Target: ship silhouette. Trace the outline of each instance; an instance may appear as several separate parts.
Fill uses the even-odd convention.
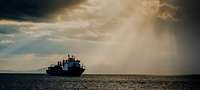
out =
[[[85,70],[85,68],[83,64],[81,66],[80,61],[81,60],[76,59],[75,56],[68,54],[68,58],[66,59],[61,60],[63,61],[59,61],[58,60],[57,65],[52,65],[49,67],[48,68],[46,71],[47,74],[53,76],[81,76],[82,74]]]

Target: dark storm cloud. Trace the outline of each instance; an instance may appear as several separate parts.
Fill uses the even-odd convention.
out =
[[[199,54],[200,48],[200,39],[199,41],[200,35],[200,11],[199,13],[200,7],[200,1],[198,0],[178,0],[180,1],[176,4],[180,7],[179,11],[179,15],[178,16],[176,16],[180,18],[179,22],[176,23],[178,29],[177,29],[176,33],[178,37],[177,38],[177,42],[179,43],[180,51],[180,52],[185,54],[186,58],[183,58],[189,61],[186,63],[189,65],[184,67],[186,68],[182,70],[185,70],[192,73],[200,73],[196,70],[199,68],[200,68],[199,63],[200,65],[200,58]]]
[[[199,9],[200,11],[200,4],[199,6],[200,1],[198,0],[179,0],[181,1],[177,4],[179,5],[181,9],[179,10],[181,10],[180,13],[181,13],[180,18],[181,16],[184,21],[185,22],[195,24],[200,24],[200,20],[199,22],[200,18],[200,14]]]
[[[175,25],[177,25],[180,32],[181,33],[189,36],[191,40],[192,41],[197,38],[200,38],[200,14],[199,9],[200,11],[200,4],[199,6],[200,1],[198,0],[179,0],[179,2],[177,2],[178,7],[180,8],[178,13],[179,13],[176,17],[180,18],[179,22],[177,22],[177,24]],[[198,42],[200,41],[195,41]]]
[[[200,21],[200,14],[199,9],[200,11],[200,4],[199,6],[200,1],[198,0],[161,0],[161,3],[165,3],[166,4],[171,5],[177,8],[176,12],[172,14],[174,15],[174,16],[177,20],[177,22],[173,22],[167,21],[158,20],[156,21],[159,26],[166,28],[166,27],[170,27],[175,28],[178,32],[176,33],[183,33],[188,32],[193,33],[191,32],[196,33],[200,33],[198,29],[199,29]],[[164,10],[162,10],[162,8],[161,7],[161,11],[169,10],[168,7],[164,7]]]
[[[160,3],[167,3],[167,4],[175,6],[177,9],[177,10],[174,17],[178,20],[176,21],[166,21],[158,19],[156,20],[156,24],[155,26],[157,30],[156,30],[158,34],[156,34],[162,36],[163,32],[167,31],[172,32],[170,33],[176,36],[176,38],[178,51],[181,56],[180,57],[182,60],[182,62],[187,62],[185,63],[180,63],[182,67],[180,68],[184,71],[182,72],[199,73],[200,73],[198,70],[197,72],[197,68],[200,68],[199,63],[200,65],[200,55],[199,57],[200,49],[200,26],[200,11],[199,13],[200,7],[200,1],[198,0],[161,0],[162,2]],[[166,9],[166,8],[167,7],[163,8]]]
[[[7,19],[23,21],[25,20],[28,21],[49,21],[49,18],[53,17],[56,13],[57,12],[58,12],[64,8],[68,8],[74,5],[76,5],[85,0],[0,0],[0,19]]]

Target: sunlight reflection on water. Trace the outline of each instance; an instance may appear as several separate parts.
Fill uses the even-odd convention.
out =
[[[177,77],[173,76],[174,77],[156,76],[150,76],[122,75],[84,75],[81,77],[58,77],[54,76],[38,75],[26,75],[20,74],[22,75],[8,74],[4,75],[0,75],[0,90],[69,90],[73,89],[78,90],[103,90],[107,89],[112,90],[199,90],[200,88],[199,84],[200,86],[199,76],[189,76],[185,77],[181,76]]]

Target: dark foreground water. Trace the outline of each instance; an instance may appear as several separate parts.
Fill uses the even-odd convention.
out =
[[[84,75],[81,77],[62,77],[50,76],[39,74],[0,74],[0,90],[200,90],[200,76],[155,76],[135,75]]]

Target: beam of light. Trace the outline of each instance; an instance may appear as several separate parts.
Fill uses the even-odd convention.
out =
[[[101,11],[101,13],[98,13],[96,18],[105,18],[105,24],[109,24],[108,21],[111,20],[111,21],[117,18],[122,18],[121,20],[117,19],[118,23],[119,22],[118,26],[114,25],[115,28],[112,27],[113,30],[110,35],[111,37],[112,38],[107,41],[101,42],[105,44],[99,44],[96,48],[90,49],[87,53],[88,57],[86,56],[88,61],[85,63],[88,63],[89,67],[97,67],[93,70],[89,68],[88,72],[92,72],[99,73],[97,72],[112,73],[130,73],[134,72],[141,73],[160,73],[173,73],[173,65],[170,64],[173,63],[170,59],[174,60],[174,58],[176,55],[176,48],[175,37],[169,33],[166,33],[163,37],[163,39],[159,39],[159,37],[154,36],[155,32],[153,25],[153,20],[151,19],[154,14],[150,13],[150,17],[147,16],[143,14],[143,12],[147,12],[146,8],[149,8],[147,7],[143,7],[141,3],[138,1],[123,1],[126,5],[121,4],[119,3],[123,3],[119,1],[115,1],[109,0],[113,3],[107,3],[107,5],[103,5],[102,8],[101,8],[96,11]],[[127,13],[126,17],[118,17],[123,13]],[[131,2],[130,6],[126,4]],[[108,7],[108,9],[103,9],[104,7]],[[154,65],[159,63],[158,67]],[[161,62],[165,62],[165,64],[161,64]],[[107,71],[105,71],[105,68],[108,68]],[[108,6],[112,4],[114,4],[112,6]],[[109,19],[108,19],[105,17],[109,17]],[[164,66],[159,66],[161,65],[166,65]],[[94,12],[92,13],[95,13],[95,9]],[[124,9],[129,9],[127,10]],[[105,12],[110,12],[108,13]],[[95,24],[97,23],[92,23]],[[146,36],[143,35],[148,35]],[[138,65],[136,64],[139,63]],[[133,68],[132,70],[130,69]]]

